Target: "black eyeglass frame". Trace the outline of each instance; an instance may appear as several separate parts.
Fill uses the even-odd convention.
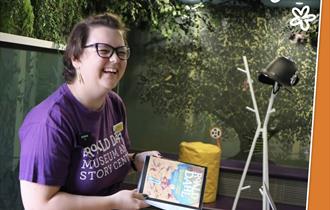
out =
[[[124,46],[114,47],[108,44],[104,43],[92,43],[94,44],[90,44],[83,47],[86,48],[95,47],[97,53],[99,57],[104,58],[110,59],[113,55],[115,51],[116,52],[116,56],[117,55],[119,59],[124,60],[128,60],[128,59],[130,56],[130,48],[128,46]],[[110,48],[108,49],[112,49],[112,51],[109,56],[104,56],[99,53],[99,48],[98,46],[100,45],[104,45],[108,47]],[[119,48],[120,49],[123,49],[124,47],[127,51],[127,57],[123,58],[120,53],[118,53]]]

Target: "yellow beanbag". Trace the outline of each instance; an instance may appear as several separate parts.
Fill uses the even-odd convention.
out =
[[[221,152],[221,149],[217,146],[212,144],[208,144],[201,142],[184,142],[184,141],[180,143],[179,154],[179,161],[190,163],[207,167],[207,177],[205,190],[204,195],[204,203],[214,202],[216,200],[218,181]]]

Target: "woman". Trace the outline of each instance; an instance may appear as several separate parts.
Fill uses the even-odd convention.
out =
[[[119,18],[111,13],[87,18],[75,26],[70,35],[64,57],[64,76],[66,83],[59,87],[55,92],[29,112],[20,128],[19,135],[21,144],[20,165],[20,170],[19,174],[22,198],[25,209],[57,209],[61,210],[70,209],[78,210],[89,209],[139,209],[148,206],[144,201],[144,196],[135,190],[119,190],[119,186],[132,166],[141,171],[146,155],[160,156],[159,152],[152,151],[135,154],[129,154],[127,150],[130,144],[128,137],[125,110],[122,100],[112,89],[118,84],[125,71],[130,52],[126,42],[126,28]]]

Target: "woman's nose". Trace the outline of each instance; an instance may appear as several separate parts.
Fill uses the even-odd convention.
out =
[[[117,54],[115,50],[112,55],[109,59],[110,62],[114,63],[118,63],[120,60],[120,59]]]

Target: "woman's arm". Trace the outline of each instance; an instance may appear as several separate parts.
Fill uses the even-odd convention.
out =
[[[56,186],[52,186],[44,185],[27,181],[21,180],[20,182],[21,190],[21,194],[24,207],[27,210],[91,210],[91,209],[95,210],[126,209],[138,209],[150,206],[144,202],[144,198],[142,194],[136,192],[136,190],[123,190],[119,192],[109,196],[84,196],[71,194],[59,191],[60,187]]]

